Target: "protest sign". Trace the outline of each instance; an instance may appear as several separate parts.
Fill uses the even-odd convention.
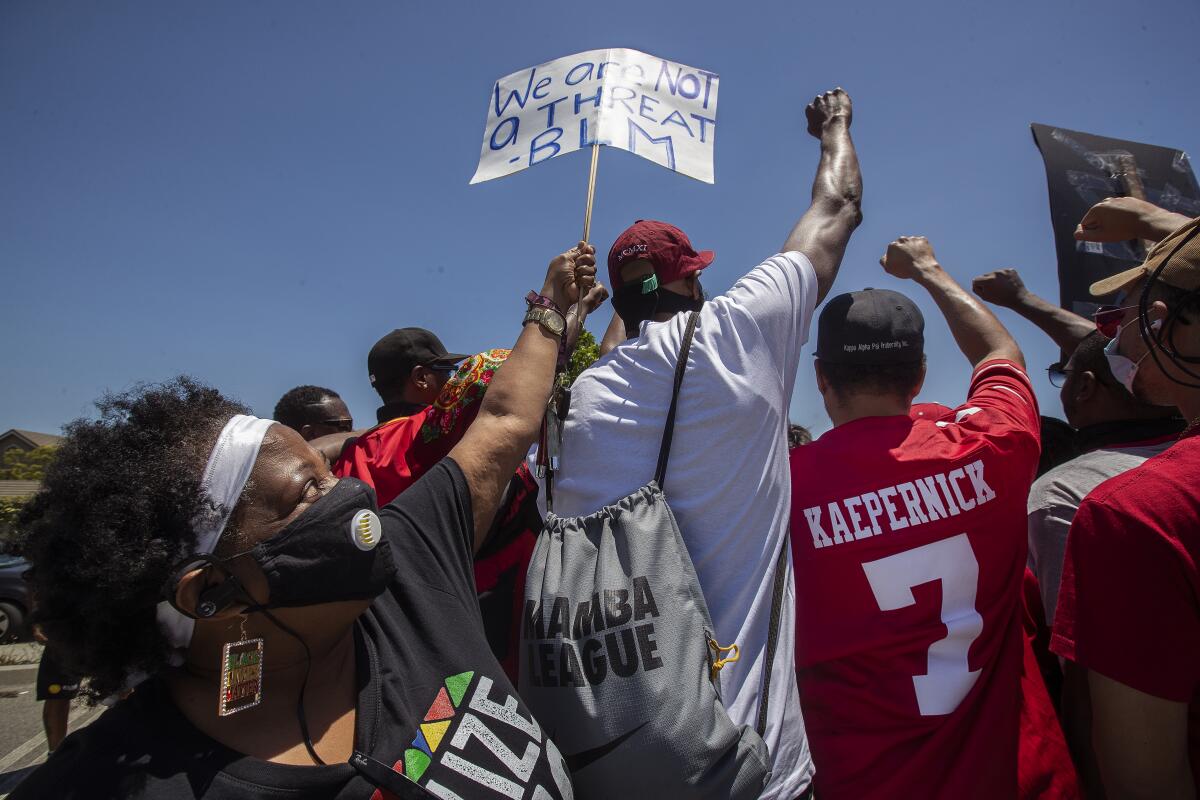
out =
[[[508,175],[543,161],[599,143],[631,152],[679,173],[713,184],[713,152],[715,139],[718,75],[627,48],[581,52],[517,72],[498,80],[491,91],[479,163],[471,184]]]
[[[1200,215],[1200,191],[1186,153],[1164,147],[1109,138],[1035,123],[1031,125],[1034,140],[1042,154],[1047,175],[1052,220],[1057,252],[1061,307],[1089,317],[1096,307],[1096,300],[1087,292],[1091,283],[1134,266],[1142,261],[1141,244],[1136,242],[1098,243],[1075,241],[1073,231],[1088,209],[1097,202],[1111,196],[1138,196],[1164,208],[1190,216]]]

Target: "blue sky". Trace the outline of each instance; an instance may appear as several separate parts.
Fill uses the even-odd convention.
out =
[[[1043,166],[1027,126],[1032,121],[1196,151],[1200,127],[1194,80],[1200,73],[1200,6],[1191,1],[1007,3],[610,3],[589,5],[362,2],[10,2],[0,5],[0,337],[4,344],[0,426],[54,432],[104,391],[188,372],[269,415],[279,394],[301,382],[340,390],[358,421],[370,423],[377,400],[366,380],[365,353],[380,335],[405,324],[429,327],[461,353],[512,344],[518,332],[523,294],[541,280],[548,258],[573,244],[581,232],[587,155],[574,154],[497,181],[471,187],[491,83],[501,75],[569,53],[601,47],[631,47],[720,73],[715,186],[694,182],[618,150],[602,153],[592,237],[600,251],[636,217],[672,220],[718,256],[704,283],[714,294],[778,248],[807,202],[818,146],[803,131],[803,105],[817,92],[842,84],[855,100],[854,129],[865,181],[865,221],[852,240],[835,292],[874,286],[906,290],[926,311],[929,376],[923,398],[954,404],[963,397],[968,371],[936,309],[919,288],[884,277],[876,262],[888,241],[901,234],[927,234],[946,268],[962,282],[993,268],[1017,266],[1038,293],[1058,297]],[[1031,326],[1002,313],[1025,348],[1046,413],[1062,413],[1042,368],[1057,358],[1054,346]],[[828,427],[805,355],[791,411],[793,419],[820,429]]]

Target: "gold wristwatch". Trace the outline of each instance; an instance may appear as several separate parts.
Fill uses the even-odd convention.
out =
[[[526,313],[523,323],[536,322],[553,335],[562,337],[566,325],[564,316],[557,311],[543,306],[531,306]]]

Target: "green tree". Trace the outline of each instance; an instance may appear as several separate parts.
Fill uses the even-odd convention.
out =
[[[38,481],[42,480],[46,468],[53,458],[56,448],[52,446],[42,446],[29,451],[25,451],[14,447],[6,451],[0,461],[0,480],[25,480]]]
[[[573,383],[579,374],[599,358],[599,346],[594,336],[585,328],[580,334],[566,370],[569,385]]]
[[[0,459],[0,480],[42,481],[45,469],[54,457],[55,446],[42,446],[29,451],[24,451],[18,448],[9,448]],[[22,506],[28,498],[24,497],[2,497],[0,501],[0,553],[7,552],[11,549],[11,543],[15,530],[17,517]]]
[[[0,502],[0,553],[6,553],[10,551],[10,543],[14,533],[17,516],[23,504],[28,498],[14,497],[1,497]]]

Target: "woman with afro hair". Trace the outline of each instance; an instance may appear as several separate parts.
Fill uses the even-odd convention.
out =
[[[539,430],[555,371],[560,334],[550,308],[531,311],[504,368],[498,371],[474,423],[448,457],[382,511],[366,483],[332,477],[323,458],[288,427],[249,416],[246,409],[188,378],[103,399],[98,419],[73,422],[43,485],[20,520],[20,547],[31,563],[40,626],[85,679],[82,692],[94,701],[128,694],[90,726],[69,737],[11,798],[305,798],[480,797],[484,786],[510,796],[569,798],[572,792],[562,757],[523,704],[487,644],[473,584],[472,554],[490,527],[507,483]],[[594,283],[594,250],[582,243],[550,262],[539,304],[565,309]]]

